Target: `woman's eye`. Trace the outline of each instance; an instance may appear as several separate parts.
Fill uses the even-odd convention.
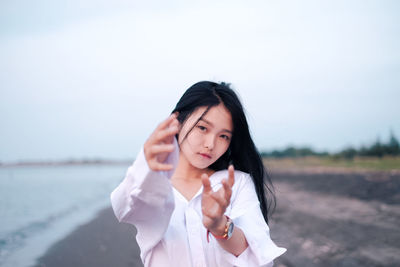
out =
[[[197,126],[201,131],[205,131],[206,129],[206,127],[202,126]]]
[[[222,138],[226,140],[229,140],[231,138],[229,136],[225,135],[221,135]]]

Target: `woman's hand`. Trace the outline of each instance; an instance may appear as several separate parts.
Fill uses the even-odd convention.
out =
[[[207,174],[203,174],[201,178],[202,178],[203,188],[202,201],[203,225],[214,234],[218,235],[222,235],[224,231],[227,219],[224,215],[227,207],[230,203],[230,200],[232,192],[232,187],[234,183],[234,168],[231,164],[228,169],[229,176],[228,179],[222,179],[222,186],[219,190],[215,192],[212,190],[209,178]]]
[[[174,136],[178,133],[179,129],[179,123],[177,119],[177,113],[173,113],[175,114],[170,115],[167,119],[160,123],[144,144],[144,154],[149,167],[154,171],[167,171],[172,169],[174,167],[170,164],[165,164],[164,162],[169,154],[174,150],[173,139],[174,141]]]

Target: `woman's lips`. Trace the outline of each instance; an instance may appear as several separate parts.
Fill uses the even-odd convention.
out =
[[[211,156],[207,154],[200,153],[200,155],[206,158],[211,159]]]

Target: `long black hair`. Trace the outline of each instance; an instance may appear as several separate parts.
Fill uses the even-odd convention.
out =
[[[227,83],[218,83],[207,81],[201,81],[191,86],[183,95],[172,112],[179,112],[177,119],[182,125],[190,115],[199,107],[208,107],[188,132],[189,133],[208,111],[211,107],[223,104],[230,112],[233,124],[233,132],[231,141],[229,147],[225,153],[208,168],[216,171],[227,169],[231,162],[236,169],[250,174],[254,183],[261,210],[265,220],[268,224],[268,217],[275,207],[275,197],[271,180],[264,166],[260,155],[251,137],[246,117],[241,102],[236,94]],[[183,140],[187,137],[187,133]]]

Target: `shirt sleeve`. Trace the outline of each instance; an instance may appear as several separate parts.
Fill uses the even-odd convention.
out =
[[[118,221],[133,224],[137,229],[137,234],[136,238],[141,250],[141,254],[142,260],[146,258],[148,253],[162,238],[168,226],[174,207],[174,200],[172,188],[169,180],[174,170],[166,172],[152,171],[148,165],[142,148],[132,166],[128,168],[125,178],[115,190],[111,194],[111,204]],[[172,164],[175,168],[179,155],[176,139],[174,141],[175,149],[167,158],[166,163]]]
[[[245,266],[249,267],[258,266],[264,266],[266,267],[273,266],[273,260],[286,252],[286,249],[279,247],[270,239],[269,228],[265,221],[260,208],[253,182],[249,174],[241,173],[242,177],[239,182],[237,191],[234,198],[232,195],[231,204],[231,209],[228,215],[233,220],[234,224],[242,230],[245,236],[249,246],[237,257],[218,246],[223,261],[227,261],[232,266]]]

